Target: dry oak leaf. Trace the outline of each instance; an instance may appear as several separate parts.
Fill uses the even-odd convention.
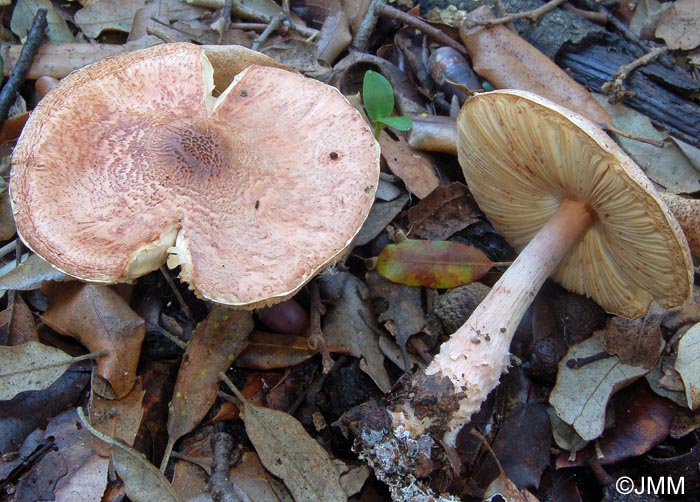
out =
[[[93,352],[108,350],[108,354],[97,361],[97,372],[100,377],[110,384],[112,395],[104,395],[108,398],[120,398],[127,395],[134,385],[141,346],[145,333],[145,323],[112,288],[102,285],[75,282],[55,287],[49,292],[50,306],[41,317],[47,325],[61,334],[75,338]]]

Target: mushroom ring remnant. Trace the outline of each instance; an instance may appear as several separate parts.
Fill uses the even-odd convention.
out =
[[[162,45],[97,62],[70,75],[37,105],[13,153],[10,192],[19,235],[29,247],[61,271],[84,280],[113,283],[132,280],[164,265],[181,266],[180,275],[199,296],[222,303],[252,308],[288,298],[347,249],[366,218],[374,198],[379,172],[379,147],[363,118],[335,88],[284,69],[266,56],[238,47],[235,62],[221,64],[225,50],[180,43]],[[230,70],[242,61],[247,63],[245,69]]]

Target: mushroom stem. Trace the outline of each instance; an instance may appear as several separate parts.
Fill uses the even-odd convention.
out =
[[[596,216],[591,207],[583,201],[568,198],[563,200],[558,210],[524,249],[463,326],[456,331],[441,347],[440,351],[426,370],[426,375],[440,374],[449,378],[456,389],[464,391],[464,396],[460,400],[459,407],[450,420],[444,438],[447,444],[454,445],[457,434],[461,428],[479,408],[490,392],[498,384],[501,374],[509,365],[509,348],[515,332],[529,305],[545,280],[553,273],[572,247],[595,222]]]

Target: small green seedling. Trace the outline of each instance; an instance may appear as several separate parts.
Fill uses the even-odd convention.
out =
[[[388,126],[401,131],[407,131],[411,129],[412,125],[412,118],[405,116],[392,116],[394,109],[394,92],[390,82],[381,74],[371,70],[367,70],[364,76],[362,96],[366,112],[375,127],[374,133],[375,137],[379,137],[383,126]]]

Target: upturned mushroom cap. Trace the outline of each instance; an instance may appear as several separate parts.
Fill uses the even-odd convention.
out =
[[[692,285],[692,268],[688,246],[678,224],[639,167],[597,126],[583,117],[529,92],[506,90],[480,94],[471,98],[463,108],[457,121],[459,158],[468,185],[480,207],[500,233],[517,249],[521,250],[556,211],[562,200],[569,198],[585,201],[595,213],[596,221],[569,253],[552,277],[569,290],[589,296],[610,312],[629,317],[643,316],[653,298],[666,308],[678,306],[690,296]]]
[[[110,283],[131,280],[160,267],[167,260],[170,267],[181,266],[180,276],[202,297],[226,304],[254,307],[279,301],[294,294],[318,271],[334,261],[350,244],[369,212],[378,180],[379,148],[368,125],[336,89],[281,68],[254,65],[244,69],[224,91],[203,47],[187,44],[168,44],[105,60],[71,74],[35,108],[13,153],[10,191],[19,235],[31,249],[65,273],[85,280]],[[243,50],[245,62],[276,63],[251,51]],[[241,69],[235,65],[225,70],[232,75]],[[222,51],[212,51],[212,58],[222,57]],[[213,98],[214,80],[220,94]]]

